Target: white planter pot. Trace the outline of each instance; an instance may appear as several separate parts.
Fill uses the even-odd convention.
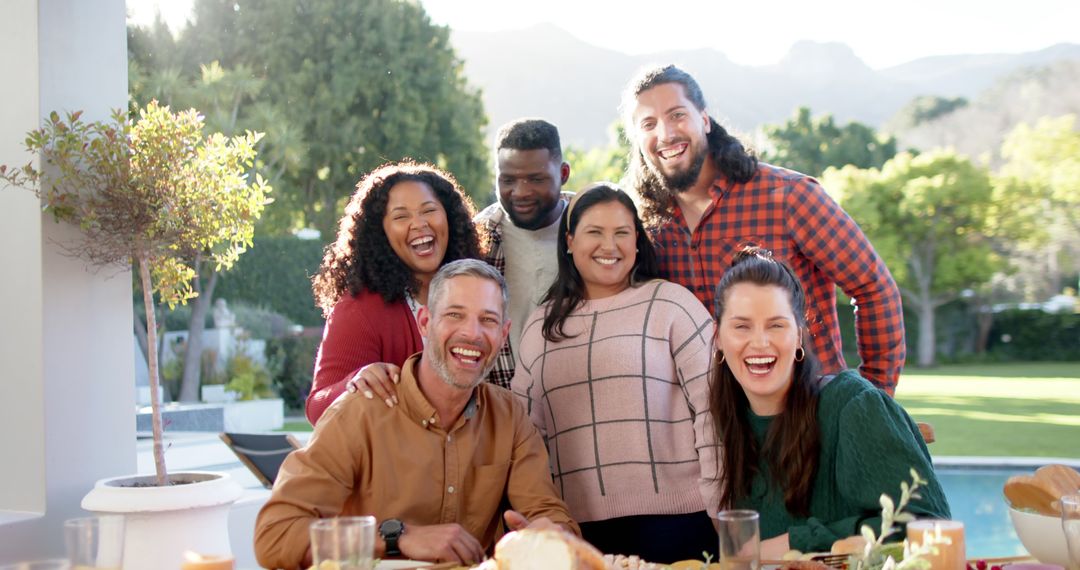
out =
[[[279,398],[271,398],[236,402],[225,404],[224,413],[224,432],[258,432],[275,430],[284,427],[284,407],[283,400]]]
[[[238,396],[236,392],[226,390],[225,385],[205,385],[201,387],[201,401],[209,403],[230,403],[236,401]]]
[[[155,476],[130,476],[99,480],[81,503],[82,508],[97,513],[125,514],[124,570],[179,570],[183,561],[183,553],[188,550],[203,554],[231,555],[228,528],[229,507],[241,496],[242,490],[227,474],[207,472],[170,473],[170,480],[190,483],[163,487],[134,487],[130,484],[154,484]]]

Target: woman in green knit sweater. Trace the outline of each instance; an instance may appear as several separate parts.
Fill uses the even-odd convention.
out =
[[[883,492],[898,501],[901,482],[907,480],[912,467],[928,482],[906,509],[918,518],[949,518],[949,506],[934,473],[929,453],[915,423],[893,399],[850,370],[834,375],[819,375],[816,357],[803,346],[810,346],[805,320],[806,302],[802,287],[789,267],[773,258],[767,250],[749,248],[739,253],[717,287],[716,353],[709,408],[723,450],[719,491],[721,509],[746,508],[760,512],[762,559],[776,559],[789,550],[828,551],[835,540],[858,534],[864,524],[880,532],[880,496]]]

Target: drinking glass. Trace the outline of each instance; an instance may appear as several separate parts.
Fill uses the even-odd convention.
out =
[[[967,570],[966,548],[963,521],[928,519],[918,519],[907,524],[907,534],[908,542],[913,546],[918,546],[928,541],[933,541],[936,549],[936,554],[927,554],[932,569],[953,570]]]
[[[759,514],[752,510],[728,510],[719,512],[717,516],[719,539],[719,562],[722,570],[760,570],[760,545]]]
[[[52,559],[50,560],[31,561],[0,565],[0,570],[70,570],[70,562],[66,559]]]
[[[1080,570],[1080,495],[1066,495],[1060,498],[1062,521],[1062,526],[1066,541],[1070,570]]]
[[[371,516],[340,517],[315,521],[310,525],[311,550],[314,564],[317,569],[325,562],[337,563],[329,565],[339,570],[370,570],[373,566],[373,555],[375,540],[375,518]]]
[[[122,566],[124,543],[124,519],[122,515],[104,515],[102,516],[69,519],[64,522],[65,540],[69,559],[73,570],[119,570]]]

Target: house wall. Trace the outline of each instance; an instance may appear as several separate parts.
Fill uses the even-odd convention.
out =
[[[28,191],[0,187],[0,319],[0,425],[3,465],[0,471],[0,563],[63,555],[62,521],[67,518],[87,515],[78,505],[96,479],[135,472],[134,378],[130,271],[120,268],[97,270],[66,254],[63,245],[79,235],[76,229],[53,222]],[[21,148],[27,131],[37,127],[50,111],[84,110],[87,120],[105,119],[112,109],[127,107],[125,0],[22,0],[0,4],[4,33],[0,34],[0,164],[25,164],[30,158]]]

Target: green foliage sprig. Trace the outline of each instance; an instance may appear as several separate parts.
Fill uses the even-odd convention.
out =
[[[859,531],[867,543],[862,555],[853,555],[849,561],[849,568],[856,570],[901,570],[930,569],[930,563],[923,556],[933,552],[939,542],[934,539],[925,541],[918,547],[912,547],[905,541],[901,550],[900,545],[884,543],[887,538],[900,530],[895,523],[909,523],[915,519],[913,515],[904,511],[912,498],[920,498],[918,491],[919,487],[927,483],[915,470],[911,468],[912,483],[901,481],[901,496],[896,503],[886,494],[880,495],[880,503],[882,507],[882,518],[880,534],[876,536],[870,525],[863,525]],[[894,556],[900,554],[899,560]]]

